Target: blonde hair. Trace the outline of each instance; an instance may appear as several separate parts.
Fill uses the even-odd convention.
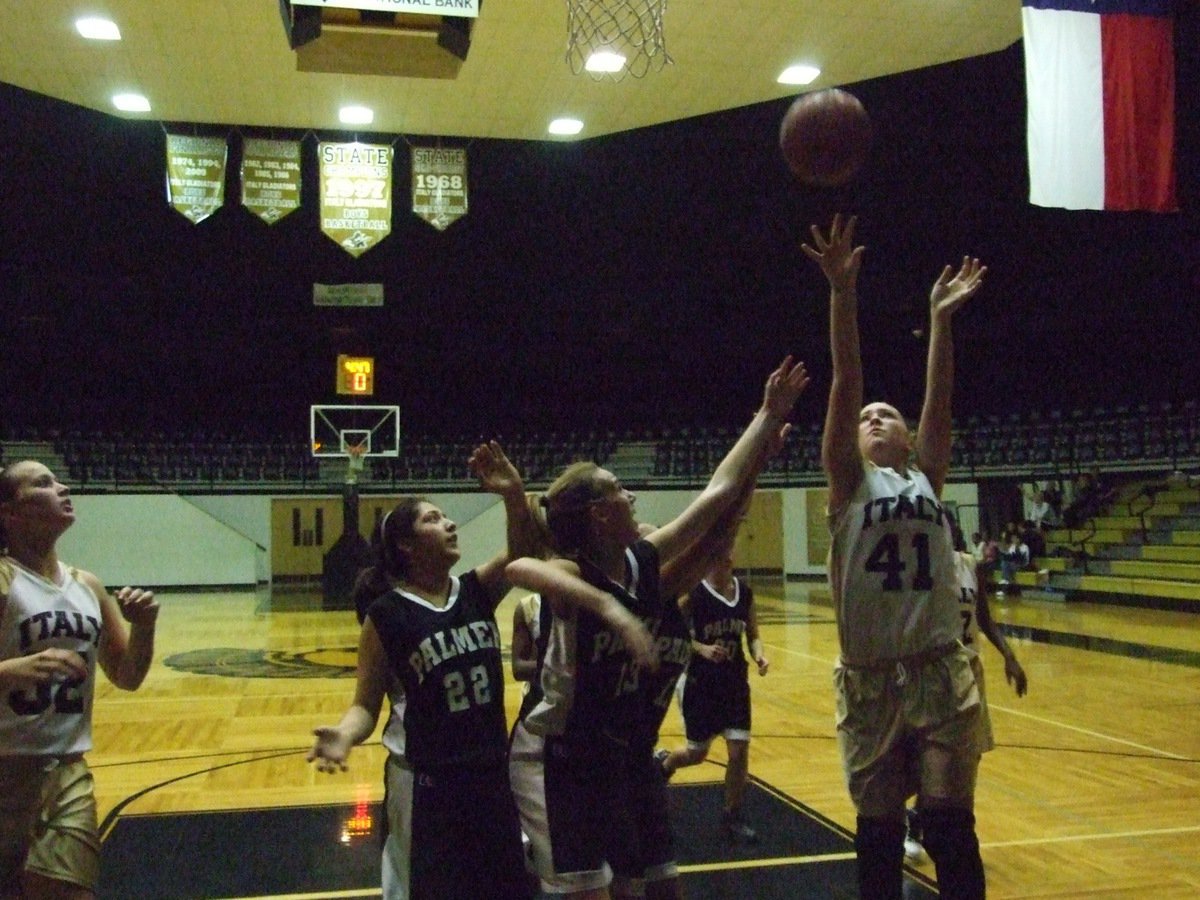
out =
[[[592,501],[601,497],[603,492],[597,474],[601,469],[595,463],[584,461],[570,464],[548,487],[541,501],[545,514],[546,527],[556,551],[564,555],[574,555],[585,549],[590,541],[590,505]]]

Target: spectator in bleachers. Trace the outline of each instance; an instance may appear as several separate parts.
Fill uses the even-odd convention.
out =
[[[1039,528],[1046,528],[1051,527],[1051,522],[1047,520],[1053,518],[1053,512],[1046,498],[1044,490],[1037,488],[1035,483],[1034,488],[1030,491],[1025,492],[1026,503],[1025,508],[1025,518]]]
[[[984,572],[991,578],[999,567],[1000,551],[999,544],[985,533],[976,532],[973,536],[973,553]]]
[[[1100,479],[1098,470],[1082,473],[1076,482],[1074,498],[1063,512],[1063,522],[1069,528],[1079,528],[1096,515],[1115,498],[1115,490],[1105,485]]]
[[[1062,522],[1064,497],[1061,481],[1048,482],[1043,490],[1044,497],[1050,509],[1050,527],[1056,527]]]
[[[1016,572],[1028,566],[1030,559],[1030,553],[1028,545],[1022,540],[1021,532],[1014,526],[1007,532],[1006,545],[1000,554],[1000,566],[1001,570],[1000,589],[1001,594],[1008,592],[1019,593],[1019,588],[1016,583]]]

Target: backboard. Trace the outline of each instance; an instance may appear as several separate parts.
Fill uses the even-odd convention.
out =
[[[372,405],[333,405],[315,404],[310,407],[310,448],[314,458],[349,458],[348,447],[365,445],[364,457],[397,457],[399,453],[400,431],[398,406]]]

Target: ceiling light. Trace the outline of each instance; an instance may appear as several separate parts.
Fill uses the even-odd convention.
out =
[[[127,93],[114,95],[112,98],[113,105],[120,111],[129,112],[148,112],[152,109],[148,99],[139,94]]]
[[[626,64],[626,57],[618,53],[607,50],[599,50],[589,55],[585,63],[585,69],[589,72],[607,74],[620,72]]]
[[[372,109],[361,106],[344,106],[339,111],[339,119],[343,124],[354,125],[364,125],[373,123],[374,114]]]
[[[561,118],[550,122],[548,128],[549,133],[555,135],[575,135],[580,133],[583,128],[583,122],[577,119]]]
[[[812,66],[804,65],[797,65],[786,68],[777,78],[778,83],[790,85],[807,85],[813,82],[821,73],[820,69]]]
[[[87,17],[76,20],[75,25],[79,34],[86,39],[115,41],[121,39],[119,28],[114,22],[106,19],[94,17]]]

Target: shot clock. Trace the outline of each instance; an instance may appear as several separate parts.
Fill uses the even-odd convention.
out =
[[[360,357],[341,354],[337,356],[336,385],[336,393],[340,395],[363,396],[372,396],[374,392],[374,359],[370,357]]]

